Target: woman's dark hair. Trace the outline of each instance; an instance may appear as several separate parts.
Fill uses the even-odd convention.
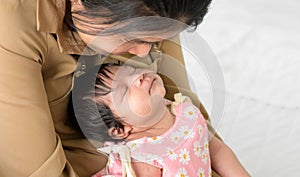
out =
[[[136,31],[152,31],[171,30],[175,27],[174,21],[178,21],[194,28],[195,29],[202,21],[208,10],[211,0],[80,0],[85,10],[71,11],[71,4],[70,0],[66,0],[66,7],[65,23],[71,28],[87,34],[97,35],[95,34],[113,34],[120,33],[121,28],[123,33],[130,32],[128,27],[124,30],[124,26],[130,26],[130,30],[134,29]],[[103,29],[95,28],[94,25],[113,24],[117,22],[127,22],[131,25],[122,25],[116,28],[111,29],[103,33]],[[73,23],[73,20],[82,25],[85,28],[76,28]],[[137,25],[132,25],[129,19],[135,19],[134,22]],[[145,18],[143,17],[166,17],[164,18]],[[137,23],[136,19],[142,19]],[[165,20],[167,19],[173,19],[171,20]]]
[[[80,128],[82,132],[87,138],[100,141],[118,141],[111,138],[108,134],[108,129],[111,128],[123,129],[124,127],[119,120],[119,118],[114,115],[109,107],[105,104],[96,98],[111,93],[111,88],[104,82],[104,78],[108,79],[112,79],[106,73],[110,72],[109,67],[115,65],[119,66],[121,64],[117,64],[103,64],[99,66],[92,68],[83,75],[75,79],[74,84],[76,86],[73,90],[72,97],[73,102],[70,102],[69,107],[69,111],[73,113],[74,117],[71,123],[75,128]]]

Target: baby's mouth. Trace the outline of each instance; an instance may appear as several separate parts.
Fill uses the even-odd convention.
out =
[[[150,85],[149,90],[149,94],[151,94],[152,86],[153,88],[153,83],[154,83],[156,79],[154,78],[153,78]]]

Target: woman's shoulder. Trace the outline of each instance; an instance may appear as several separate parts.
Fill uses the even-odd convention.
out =
[[[37,12],[37,0],[28,0],[24,1],[18,0],[6,0],[5,2],[1,3],[0,10],[1,16],[0,14],[1,24],[1,33],[4,28],[8,32],[12,30],[15,31],[16,29],[20,29],[20,30],[24,29],[31,28],[32,24],[34,26],[36,31],[37,21],[37,16],[36,18]]]
[[[41,52],[46,52],[47,48],[46,44],[47,40],[47,36],[37,30],[37,0],[28,0],[24,1],[16,0],[6,0],[0,7],[0,19],[1,23],[0,34],[1,41],[0,42],[0,46],[8,52],[12,52],[15,54],[28,58],[39,58]]]

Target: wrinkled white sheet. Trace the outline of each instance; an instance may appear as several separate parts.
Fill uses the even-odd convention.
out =
[[[225,82],[225,89],[226,103],[222,117],[214,117],[212,121],[214,126],[224,140],[235,152],[240,160],[253,177],[284,177],[289,176],[300,177],[300,60],[300,1],[296,0],[237,0],[228,0],[224,1],[214,1],[210,11],[202,25],[196,30],[207,42],[215,55],[222,69]],[[186,63],[194,82],[192,86],[208,110],[212,114],[213,97],[212,88],[203,71],[189,59],[186,52]]]

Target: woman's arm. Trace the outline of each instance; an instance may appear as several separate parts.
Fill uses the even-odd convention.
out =
[[[211,160],[212,166],[216,172],[217,171],[222,177],[250,177],[250,175],[242,165],[237,158],[231,149],[223,142],[214,136],[213,135],[211,141],[210,139],[209,147]]]

